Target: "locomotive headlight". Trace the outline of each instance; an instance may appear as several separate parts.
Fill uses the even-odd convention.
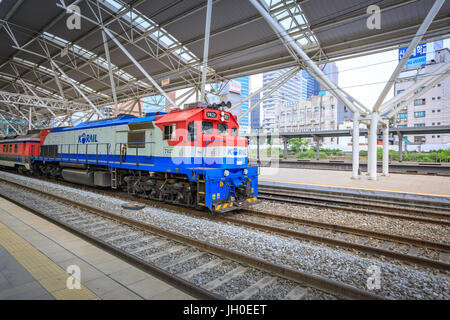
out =
[[[222,110],[221,115],[224,116],[224,111],[223,112]]]
[[[221,117],[221,121],[223,122],[225,120],[224,117]]]
[[[243,172],[244,175],[247,175],[248,171],[247,169],[244,169]]]
[[[227,170],[224,171],[224,175],[226,178],[229,174],[229,171]]]

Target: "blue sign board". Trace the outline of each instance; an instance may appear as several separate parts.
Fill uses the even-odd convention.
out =
[[[422,65],[426,64],[426,54],[427,44],[425,43],[423,44],[419,44],[414,50],[406,64],[406,66],[409,66]],[[400,48],[398,57],[399,61],[402,59],[407,49],[407,47],[403,48]]]

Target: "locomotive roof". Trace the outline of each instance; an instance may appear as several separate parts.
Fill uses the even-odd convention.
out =
[[[173,111],[159,118],[156,122],[159,124],[169,123],[173,123],[183,121],[185,121],[198,114],[202,112],[206,108],[197,107],[199,108],[194,108],[186,110],[177,111]]]
[[[130,123],[145,122],[154,121],[157,116],[165,113],[160,112],[158,113],[147,113],[145,117],[138,117],[131,115],[123,115],[116,118],[104,120],[88,122],[84,122],[72,127],[56,128],[51,130],[54,132],[62,132],[69,131],[90,129],[111,126],[125,125]]]
[[[2,139],[0,139],[0,144],[7,143],[29,142],[40,142],[39,133],[31,133],[33,134],[22,135],[13,137],[9,137]]]
[[[206,109],[204,108],[198,107],[185,110],[181,110],[173,111],[169,113],[161,112],[154,112],[146,113],[146,116],[142,117],[138,117],[131,115],[123,115],[116,118],[111,119],[87,122],[84,122],[72,127],[67,127],[51,129],[52,132],[61,132],[90,129],[103,127],[123,125],[136,123],[147,122],[151,122],[155,121],[159,124],[172,123],[183,121],[185,121],[202,112]]]

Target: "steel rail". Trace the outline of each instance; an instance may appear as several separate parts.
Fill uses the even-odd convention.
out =
[[[307,197],[315,199],[333,202],[341,202],[350,204],[391,210],[410,214],[427,215],[440,218],[450,218],[450,211],[445,203],[440,205],[432,203],[425,201],[417,201],[408,199],[408,201],[398,198],[385,198],[370,196],[358,195],[358,197],[352,195],[348,195],[335,191],[325,191],[301,189],[287,187],[259,185],[259,193],[268,194],[272,193],[283,195],[289,195],[293,197],[303,198]],[[411,202],[415,206],[411,208]]]
[[[341,240],[293,230],[278,227],[235,218],[217,216],[215,219],[236,224],[242,225],[260,230],[262,230],[276,233],[280,235],[292,237],[299,239],[316,241],[345,248],[354,249],[373,254],[377,254],[396,259],[414,263],[420,265],[450,271],[450,264],[417,256],[402,253],[366,245]]]
[[[394,241],[401,243],[415,245],[423,247],[445,251],[450,251],[450,244],[443,243],[403,236],[381,232],[335,224],[308,219],[270,213],[254,210],[247,209],[240,212],[246,215],[257,215],[274,219],[278,219],[305,225],[328,229],[332,231],[336,231],[371,237],[383,240]]]
[[[373,254],[377,254],[392,258],[425,266],[445,270],[450,270],[450,265],[446,263],[439,261],[421,257],[397,252],[389,250],[331,238],[287,229],[243,220],[234,218],[230,216],[211,215],[209,212],[200,211],[195,209],[184,208],[173,204],[163,203],[141,198],[137,201],[147,204],[173,210],[181,211],[183,213],[202,217],[213,220],[242,225],[253,228],[303,240],[315,241],[346,248],[354,249]],[[290,217],[281,217],[276,214],[276,218],[289,219],[293,222],[308,224],[313,224],[331,229],[354,234],[370,236],[391,242],[394,238],[397,242],[417,245],[422,247],[426,247],[443,251],[449,251],[450,247],[449,245],[423,240],[382,233],[336,225],[323,223],[302,219]],[[103,190],[104,194],[115,196],[119,195],[123,199],[136,201],[136,198],[126,193],[119,193],[111,191]],[[74,187],[74,184],[63,181],[58,181],[59,184]],[[94,187],[82,186],[89,191],[99,192]],[[44,180],[54,183],[54,180],[44,178]],[[250,212],[257,214],[264,214],[259,212],[250,210]],[[4,180],[0,177],[0,181]]]
[[[199,248],[203,250],[256,268],[295,282],[308,285],[317,289],[323,291],[349,299],[374,299],[378,300],[387,298],[344,283],[322,277],[317,275],[311,274],[288,267],[275,264],[256,257],[251,256],[213,244],[170,231],[138,221],[134,219],[115,214],[89,205],[64,198],[54,194],[49,194],[44,191],[40,190],[1,178],[1,182],[8,183],[32,192],[56,199],[58,201],[66,203],[114,220],[160,235],[185,244]],[[176,284],[181,287],[186,286],[188,290],[196,291],[193,285],[182,279],[170,274],[163,270],[158,268],[161,275],[169,281],[173,281],[177,278],[182,281]],[[72,231],[72,227],[59,222],[38,211],[37,214]],[[137,259],[132,256],[114,248],[113,251],[127,259]],[[94,238],[93,242],[108,250],[109,245]],[[81,236],[89,238],[91,237],[78,230],[73,231]],[[141,261],[148,270],[155,267],[145,262]],[[202,294],[208,295],[207,290]],[[179,209],[180,207],[168,205]],[[214,296],[209,296],[210,300]],[[33,212],[37,211],[31,208]]]
[[[113,255],[142,270],[168,283],[174,287],[198,299],[213,300],[224,300],[225,298],[221,296],[197,286],[183,279],[137,257],[123,250],[113,246],[104,241],[79,230],[67,223],[60,221],[49,216],[44,212],[4,195],[0,195],[1,197],[42,218],[66,230]],[[0,179],[0,181],[15,185],[33,192],[44,194],[47,197],[53,197],[59,201],[69,203],[90,211],[96,211],[87,206],[76,203],[72,201],[18,184],[6,180]]]
[[[328,199],[319,200],[322,202],[306,200],[302,197],[298,197],[293,195],[286,195],[286,193],[282,191],[271,191],[271,193],[263,191],[258,196],[259,199],[271,200],[312,206],[336,209],[359,213],[370,214],[399,219],[403,219],[424,222],[434,224],[450,226],[450,220],[446,220],[436,219],[420,216],[413,214],[405,214],[393,213],[385,211],[364,208],[350,207],[345,205],[335,204],[336,200]],[[370,205],[357,204],[346,202],[351,205],[366,206],[370,207]],[[396,208],[386,207],[385,210],[391,210]]]

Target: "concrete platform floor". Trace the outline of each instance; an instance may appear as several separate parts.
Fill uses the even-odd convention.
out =
[[[303,185],[308,185],[327,186],[343,188],[361,189],[418,194],[438,196],[450,197],[450,177],[438,176],[411,175],[401,174],[391,174],[386,177],[378,174],[378,180],[369,180],[365,173],[357,180],[351,179],[351,172],[345,171],[280,168],[271,168],[261,167],[259,181],[282,182]]]
[[[0,197],[0,299],[4,300],[8,299],[25,300],[31,299],[84,300],[88,299],[123,300],[127,299],[132,300],[150,299],[152,300],[189,299],[193,298],[177,289],[81,239],[61,228],[27,211]],[[81,273],[81,289],[67,289],[67,283],[68,277],[67,268],[72,265],[79,266]]]

